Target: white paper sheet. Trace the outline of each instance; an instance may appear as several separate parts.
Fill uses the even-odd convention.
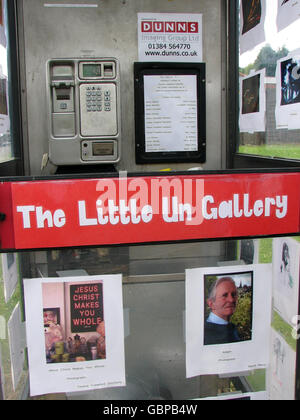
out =
[[[31,279],[24,280],[27,336],[31,395],[38,395],[50,393],[87,391],[96,389],[125,386],[124,335],[122,299],[122,275],[100,275],[99,276]],[[53,351],[54,338],[52,333],[57,334],[59,341],[64,343],[64,347],[57,348]],[[105,332],[98,330],[99,323],[104,318]],[[99,321],[97,310],[102,311],[102,317]],[[102,355],[98,354],[98,344]],[[92,344],[97,342],[97,348]],[[78,329],[74,333],[75,325]]]
[[[259,44],[264,42],[266,38],[265,35],[266,4],[266,0],[241,0],[240,17],[240,55],[247,51],[251,50]]]
[[[296,363],[296,352],[292,349],[278,332],[272,329],[271,338],[271,354],[270,369],[269,373],[270,377],[269,396],[271,400],[294,400],[295,398]]]
[[[272,272],[271,265],[250,265],[248,266],[237,266],[218,268],[202,268],[186,270],[186,372],[188,378],[200,375],[221,374],[246,371],[246,370],[266,368],[269,362],[270,353],[269,352],[270,338],[269,334],[271,321],[271,294]],[[239,297],[236,311],[244,311],[242,304],[243,300],[243,293],[247,293],[247,314],[250,318],[252,323],[252,329],[246,332],[248,338],[244,341],[234,342],[223,344],[204,345],[204,326],[206,317],[205,312],[206,307],[205,296],[205,285],[209,277],[232,277],[239,286]],[[249,307],[249,300],[252,295],[252,312]],[[239,329],[240,339],[244,339]]]
[[[193,75],[156,75],[154,76],[144,76],[145,106],[145,146],[146,152],[155,152],[198,151],[198,124],[197,101],[197,78]]]
[[[265,69],[253,73],[248,76],[240,78],[240,115],[239,120],[240,132],[264,132],[266,128],[266,101],[265,78]]]
[[[278,2],[277,22],[277,26],[278,32],[284,29],[295,21],[300,18],[300,1],[298,0],[277,0]],[[295,36],[297,36],[296,33]]]
[[[277,129],[282,129],[286,128],[291,130],[300,128],[300,50],[292,52],[287,56],[277,61],[276,78],[277,89],[276,92],[276,107],[275,111],[276,119],[276,125]]]
[[[299,272],[300,266],[299,260],[300,258],[300,244],[295,239],[289,238],[273,238],[273,301],[274,309],[289,325],[293,326],[293,319],[298,313]]]

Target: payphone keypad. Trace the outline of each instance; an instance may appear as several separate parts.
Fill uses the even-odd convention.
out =
[[[104,111],[107,112],[111,111],[111,94],[110,90],[104,89],[104,91],[101,87],[97,86],[99,87],[87,87],[86,90],[86,111],[89,112],[100,112]]]
[[[112,83],[85,83],[80,85],[81,117],[81,133],[83,137],[87,136],[110,135],[116,135],[117,131],[116,95],[116,86]]]
[[[111,91],[106,88],[99,87],[101,86],[95,87],[96,86],[90,87],[88,86],[86,89],[86,111],[89,112],[103,112],[101,111],[107,112],[111,111]]]

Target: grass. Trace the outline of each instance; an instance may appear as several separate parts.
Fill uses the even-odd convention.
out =
[[[266,239],[261,239],[259,245],[259,262],[260,264],[264,264],[271,263],[272,261],[272,243],[273,239],[271,238],[264,238]]]
[[[284,339],[291,348],[296,352],[297,348],[297,341],[293,338],[292,333],[293,327],[284,321],[276,311],[273,311],[273,315],[272,326]]]
[[[282,145],[243,145],[239,146],[238,152],[243,154],[258,155],[256,156],[270,157],[290,159],[300,159],[300,145],[294,144],[286,144]]]
[[[249,376],[246,377],[247,381],[251,387],[252,391],[252,392],[256,392],[263,391],[266,389],[266,370],[262,369],[258,370],[256,370],[252,372]]]

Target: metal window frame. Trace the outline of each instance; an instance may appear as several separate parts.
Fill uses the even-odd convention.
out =
[[[17,0],[10,0],[6,2],[6,16],[5,16],[7,28],[7,43],[9,46],[8,62],[9,84],[9,100],[10,116],[13,115],[10,122],[11,126],[11,134],[13,158],[9,160],[0,163],[0,176],[15,176],[23,175],[24,173],[22,142],[21,99],[19,64],[18,35],[17,24]]]

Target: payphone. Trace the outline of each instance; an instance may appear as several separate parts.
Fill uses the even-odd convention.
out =
[[[49,131],[49,158],[52,163],[58,166],[73,165],[118,163],[120,156],[121,119],[120,114],[120,76],[118,59],[113,58],[80,58],[76,59],[50,59],[47,64],[47,82],[49,119],[48,123]]]

